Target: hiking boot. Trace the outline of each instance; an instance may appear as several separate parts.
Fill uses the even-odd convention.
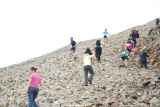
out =
[[[82,86],[87,86],[89,85],[84,83]]]
[[[119,65],[120,69],[122,67],[125,67],[125,65]]]

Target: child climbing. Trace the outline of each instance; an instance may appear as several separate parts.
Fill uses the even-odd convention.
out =
[[[120,53],[120,56],[122,60],[123,65],[120,65],[120,67],[127,67],[128,66],[129,54],[127,47],[124,43],[122,46],[122,49]]]
[[[76,43],[74,39],[73,38],[72,36],[70,40],[71,41],[70,45],[71,43],[71,50],[74,54],[76,50]]]
[[[134,48],[134,44],[132,40],[129,39],[126,44],[127,49],[129,52],[130,53],[131,53],[133,48]]]
[[[28,89],[28,107],[38,107],[38,106],[35,101],[36,97],[37,98],[39,90],[39,87],[41,83],[42,78],[38,72],[37,73],[37,68],[33,67],[30,68],[31,72],[31,73],[28,80],[29,80],[29,82],[28,86],[29,84]]]
[[[91,51],[90,48],[87,48],[84,54],[83,59],[84,73],[85,81],[84,85],[87,86],[88,86],[88,82],[90,84],[92,84],[93,77],[94,73],[92,65],[92,60],[93,62],[92,58],[93,60],[94,56]]]
[[[102,49],[101,45],[101,41],[99,40],[96,41],[95,54],[96,58],[99,63],[101,60]]]

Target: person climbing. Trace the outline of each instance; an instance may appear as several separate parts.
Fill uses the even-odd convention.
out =
[[[134,41],[131,39],[129,39],[126,44],[127,48],[127,49],[129,52],[130,53],[131,53],[133,48],[134,48]]]
[[[107,46],[108,42],[108,36],[110,35],[107,30],[107,28],[105,28],[105,31],[103,33],[102,46],[105,47]]]
[[[84,71],[85,81],[84,85],[87,86],[88,86],[88,82],[90,84],[92,84],[92,80],[93,80],[94,73],[92,65],[92,63],[94,56],[91,51],[90,48],[87,48],[85,52],[83,57],[83,61]]]
[[[159,26],[160,20],[158,17],[156,20],[156,26]]]
[[[130,33],[130,37],[134,42],[134,47],[136,47],[137,41],[137,40],[139,37],[139,32],[136,30],[132,30],[131,35]]]
[[[72,36],[70,40],[71,40],[71,50],[74,54],[76,50],[76,42],[73,38]]]
[[[147,69],[148,68],[147,63],[147,57],[149,57],[147,53],[146,47],[145,46],[139,54],[139,58],[140,64],[141,67],[145,67]]]
[[[107,30],[107,29],[106,27],[104,33],[103,31],[104,38],[108,38],[109,34]]]
[[[127,67],[128,66],[129,54],[127,47],[124,43],[122,46],[122,49],[120,53],[120,56],[122,60],[123,65],[120,65],[120,67]]]
[[[28,95],[28,107],[38,107],[38,105],[36,103],[35,99],[36,99],[38,95],[39,89],[40,83],[41,85],[42,78],[38,72],[37,73],[37,68],[33,67],[31,67],[30,70],[31,70],[31,74],[29,75],[28,82],[29,80],[28,86],[29,84],[28,89],[28,93],[27,91]]]
[[[102,49],[101,45],[101,41],[99,40],[96,41],[95,54],[96,58],[99,63],[101,60]]]

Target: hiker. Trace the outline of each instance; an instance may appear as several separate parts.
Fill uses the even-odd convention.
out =
[[[120,65],[120,67],[127,67],[128,66],[129,54],[127,47],[124,43],[122,46],[122,49],[120,53],[120,56],[123,62],[123,65]]]
[[[107,29],[106,27],[104,32],[103,32],[105,40],[107,37],[108,39],[109,34],[107,30]]]
[[[156,26],[159,26],[160,20],[158,17],[156,20]]]
[[[134,48],[134,42],[132,40],[128,40],[127,45],[126,43],[127,49],[129,52],[130,53],[131,53],[133,48]]]
[[[37,98],[39,90],[39,87],[41,83],[42,78],[38,72],[37,73],[37,68],[33,67],[30,68],[31,72],[31,73],[28,80],[29,80],[29,82],[28,86],[29,84],[28,89],[28,107],[38,107],[38,106],[35,101],[36,97]]]
[[[88,82],[89,84],[93,84],[92,83],[94,72],[92,66],[92,61],[94,60],[91,60],[95,57],[94,56],[91,51],[90,48],[87,48],[84,54],[83,59],[84,69],[85,81],[84,85],[87,86],[88,86]]]
[[[107,30],[106,28],[105,31],[103,33],[104,36],[102,40],[102,46],[105,47],[107,46],[108,40],[108,36],[110,35]]]
[[[132,30],[131,35],[130,33],[130,37],[134,42],[134,47],[136,47],[137,41],[137,40],[139,37],[139,32],[136,30]]]
[[[71,40],[71,50],[74,54],[76,50],[76,43],[73,38],[72,36],[70,40]]]
[[[101,57],[100,59],[102,52],[101,41],[99,40],[96,41],[95,54],[96,58],[99,63],[101,61]]]
[[[144,47],[140,53],[139,55],[139,59],[141,67],[145,67],[147,69],[148,68],[147,63],[147,57],[149,57],[147,53],[146,47]]]

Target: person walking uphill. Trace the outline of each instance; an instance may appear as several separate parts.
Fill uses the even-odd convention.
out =
[[[100,40],[98,40],[96,41],[95,54],[96,58],[99,63],[101,60],[102,49]]]
[[[89,48],[87,48],[85,52],[83,57],[84,71],[85,81],[84,85],[87,86],[88,86],[88,82],[90,84],[92,84],[93,77],[94,73],[92,66],[92,61],[94,57],[94,56]]]
[[[159,26],[160,22],[160,19],[158,17],[156,20],[156,26]]]
[[[137,40],[139,37],[139,32],[137,30],[133,30],[130,35],[130,37],[134,42],[134,47],[136,47],[137,41]]]
[[[73,38],[72,36],[70,40],[71,40],[71,50],[74,54],[76,50],[76,43]]]
[[[122,67],[127,67],[128,65],[129,56],[129,52],[126,45],[124,44],[122,45],[122,49],[120,55],[120,56],[122,60],[122,62],[123,64],[119,66]]]
[[[145,67],[147,69],[148,68],[147,63],[147,57],[149,57],[147,53],[146,47],[144,47],[140,53],[139,55],[139,59],[141,67]]]
[[[28,90],[28,107],[38,107],[38,105],[36,103],[35,99],[37,98],[39,90],[39,87],[41,83],[42,78],[38,72],[37,73],[37,68],[33,67],[30,68],[31,72],[31,73],[28,80],[29,80],[29,84],[27,85],[29,85]]]
[[[106,27],[104,33],[103,31],[104,38],[108,38],[109,34],[107,29]]]

